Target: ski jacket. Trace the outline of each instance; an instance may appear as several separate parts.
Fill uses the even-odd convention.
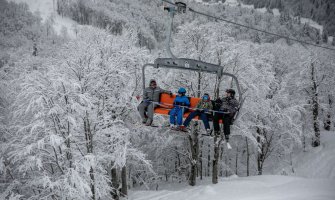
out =
[[[190,102],[187,96],[176,96],[176,97],[173,104],[175,105],[175,107],[179,105],[180,106],[190,106]]]
[[[159,87],[154,88],[148,87],[143,91],[143,99],[147,101],[150,101],[159,102],[160,98],[160,94],[163,93],[171,93],[171,91],[166,90],[162,89]]]
[[[222,104],[220,108],[220,110],[225,111],[223,112],[229,111],[227,112],[233,113],[237,112],[239,106],[239,102],[234,98],[230,97],[226,97],[222,99]]]
[[[211,101],[209,100],[210,101],[205,101],[202,99],[197,103],[196,108],[202,109],[206,109],[211,110],[213,109],[213,105]]]

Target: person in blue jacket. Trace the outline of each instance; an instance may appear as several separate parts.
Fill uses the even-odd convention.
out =
[[[178,94],[175,99],[173,104],[174,106],[172,110],[170,112],[170,124],[171,128],[177,128],[177,124],[178,126],[178,127],[182,125],[183,121],[183,115],[187,108],[184,107],[190,107],[190,102],[187,96],[185,96],[186,92],[186,90],[185,88],[181,88],[178,90]],[[177,117],[177,122],[176,120]]]

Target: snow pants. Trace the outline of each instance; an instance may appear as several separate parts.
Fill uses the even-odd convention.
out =
[[[230,135],[230,126],[232,121],[232,117],[229,114],[217,113],[217,111],[214,115],[213,123],[214,129],[214,131],[218,132],[220,131],[219,120],[222,119],[223,121],[223,127],[224,135]]]
[[[208,120],[207,114],[203,112],[197,111],[193,111],[195,112],[191,112],[184,122],[184,124],[183,125],[187,127],[192,119],[197,116],[201,116],[200,117],[204,124],[205,128],[206,129],[210,129],[210,126]]]
[[[145,121],[148,117],[150,120],[154,120],[153,119],[154,108],[158,105],[155,105],[150,102],[147,102],[143,101],[139,104],[138,109],[139,113],[142,119],[142,121]]]
[[[180,107],[174,107],[170,112],[170,124],[176,125],[176,117],[177,119],[177,125],[181,126],[183,121],[183,119],[184,109]]]

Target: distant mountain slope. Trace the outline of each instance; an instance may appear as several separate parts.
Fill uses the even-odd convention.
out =
[[[325,31],[330,35],[335,36],[335,0],[240,0],[246,4],[253,4],[257,8],[267,7],[268,8],[277,8],[282,11],[285,10],[289,11],[292,15],[310,18],[316,21],[321,24],[325,26]]]
[[[9,2],[11,1],[17,3],[26,3],[28,6],[30,11],[34,13],[34,12],[38,12],[41,17],[43,22],[44,22],[48,20],[52,21],[53,27],[59,35],[61,33],[63,28],[67,28],[67,33],[72,37],[76,36],[73,30],[74,26],[78,23],[66,17],[61,16],[56,13],[56,2],[53,0],[33,0],[35,1],[29,0],[8,0]]]

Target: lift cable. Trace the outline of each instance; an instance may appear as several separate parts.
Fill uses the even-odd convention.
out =
[[[253,30],[267,34],[275,36],[289,40],[295,41],[300,43],[309,45],[325,49],[335,51],[335,49],[323,46],[300,40],[286,36],[270,32],[260,29],[245,25],[241,24],[225,19],[211,15],[201,12],[195,10],[189,7],[188,8],[189,11],[194,13],[200,15],[211,18],[228,23],[243,27],[249,29]],[[174,3],[167,0],[162,0],[162,1],[175,6],[179,6],[178,5]]]

